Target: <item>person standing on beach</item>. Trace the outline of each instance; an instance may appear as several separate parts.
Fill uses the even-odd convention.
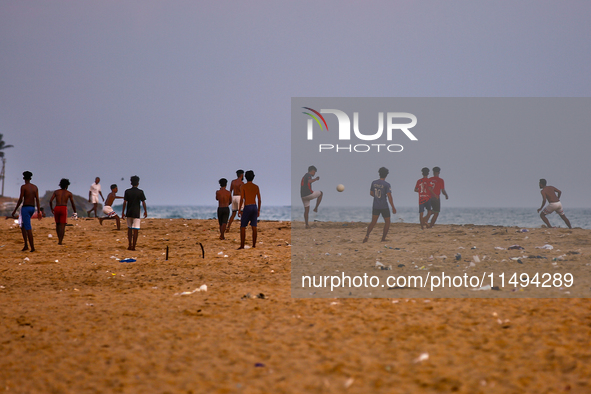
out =
[[[247,183],[242,186],[241,191],[240,206],[244,208],[238,212],[239,217],[241,217],[241,226],[240,230],[241,240],[241,246],[237,249],[244,249],[246,233],[246,228],[250,222],[252,230],[253,242],[253,248],[256,248],[257,232],[257,224],[260,213],[261,205],[261,199],[259,187],[252,182],[255,176],[254,171],[250,170],[245,173]],[[258,200],[258,208],[256,203]]]
[[[230,192],[226,189],[227,183],[227,179],[223,178],[219,180],[220,189],[216,193],[216,199],[218,202],[217,215],[220,228],[220,235],[219,240],[224,240],[225,239],[224,235],[226,230],[226,227],[230,213],[229,205],[231,204],[232,196]]]
[[[102,226],[104,220],[108,220],[115,219],[117,226],[117,230],[120,230],[120,217],[116,213],[112,207],[112,205],[116,199],[123,199],[123,197],[115,195],[118,191],[118,187],[115,183],[110,186],[111,191],[108,196],[103,207],[103,213],[107,216],[104,218],[99,218],[99,222]]]
[[[67,206],[68,201],[70,200],[74,214],[77,215],[72,193],[67,190],[70,183],[68,179],[62,178],[59,184],[60,188],[54,192],[49,202],[50,208],[55,220],[56,226],[56,232],[58,236],[58,245],[62,245],[65,234],[65,229],[67,222],[68,211]],[[56,200],[56,205],[54,209],[53,205],[53,201]]]
[[[138,188],[140,179],[138,176],[135,175],[130,178],[132,188],[126,190],[124,194],[124,199],[121,218],[127,218],[128,234],[128,244],[129,242],[128,250],[135,250],[139,233],[140,225],[140,202],[143,206],[144,210],[143,218],[147,218],[147,209],[145,201],[146,199],[144,192]]]
[[[98,198],[99,194],[103,201],[104,203],[104,198],[102,194],[100,183],[100,178],[96,176],[95,180],[95,184],[94,182],[90,187],[89,194],[89,202],[93,204],[93,208],[87,211],[87,216],[90,217],[90,213],[94,211],[95,213],[95,218],[99,216],[97,214],[98,202],[99,202]]]
[[[430,199],[435,196],[428,177],[430,171],[428,167],[424,167],[421,171],[424,178],[419,179],[416,184],[414,191],[419,193],[419,214],[421,229],[423,229],[427,225],[426,220],[431,214],[431,210]],[[423,216],[423,212],[427,209],[427,214]]]
[[[308,229],[310,228],[308,220],[309,215],[310,203],[312,199],[317,199],[315,207],[313,211],[318,213],[318,208],[322,200],[323,195],[323,191],[318,191],[314,192],[312,189],[311,184],[319,180],[319,176],[315,178],[313,178],[317,171],[316,166],[310,166],[307,173],[303,177],[301,181],[301,196],[304,207],[305,228]]]
[[[23,177],[25,184],[21,186],[19,199],[15,208],[11,215],[14,219],[17,210],[22,203],[23,205],[19,217],[22,223],[21,230],[24,242],[24,246],[22,250],[23,251],[29,250],[29,243],[30,245],[30,252],[35,252],[31,222],[31,218],[35,212],[35,205],[37,208],[37,212],[41,212],[38,192],[38,188],[30,182],[33,174],[29,171],[23,172]],[[41,220],[44,215],[38,215],[38,219]]]
[[[539,212],[543,209],[543,210],[540,214],[541,219],[542,219],[548,228],[552,228],[546,215],[551,214],[553,212],[557,212],[561,218],[569,228],[572,228],[570,222],[564,213],[561,202],[560,201],[560,197],[562,192],[553,186],[547,185],[547,181],[544,179],[539,179],[539,186],[543,200],[541,207],[536,211]],[[548,201],[548,205],[544,208],[546,201]]]
[[[366,235],[362,243],[367,243],[370,234],[379,218],[380,214],[383,216],[385,223],[383,231],[382,242],[386,240],[390,225],[390,211],[388,205],[388,201],[392,208],[392,213],[396,215],[396,211],[391,194],[391,187],[389,183],[385,181],[386,178],[389,173],[389,169],[382,167],[378,170],[380,179],[372,181],[370,189],[370,195],[374,198],[372,210],[372,221],[368,227]]]
[[[438,167],[433,167],[433,177],[429,178],[429,181],[435,195],[435,197],[431,197],[430,202],[431,206],[431,210],[425,221],[427,224],[429,221],[429,217],[433,215],[431,223],[427,225],[429,229],[434,226],[440,212],[441,203],[440,200],[440,194],[443,193],[448,200],[448,195],[445,189],[444,180],[441,178],[439,176],[441,169]]]
[[[244,184],[243,180],[244,176],[244,170],[240,169],[236,171],[237,178],[231,182],[229,193],[230,192],[232,196],[232,213],[227,225],[226,232],[229,232],[232,223],[235,217],[239,210],[244,207],[239,205],[241,193],[241,189]]]

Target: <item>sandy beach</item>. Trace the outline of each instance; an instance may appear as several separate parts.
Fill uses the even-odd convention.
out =
[[[142,221],[137,252],[127,252],[126,228],[116,232],[114,221],[101,225],[94,219],[69,220],[63,247],[58,245],[52,218],[33,222],[36,253],[21,252],[22,237],[13,220],[0,221],[0,392],[15,393],[284,393],[451,393],[587,393],[591,391],[591,303],[577,294],[585,288],[591,261],[590,230],[534,229],[518,234],[517,229],[485,226],[440,226],[422,233],[417,225],[393,225],[387,243],[380,243],[380,223],[367,244],[361,244],[365,224],[322,223],[307,232],[297,227],[304,224],[294,221],[294,239],[290,222],[260,222],[258,247],[239,251],[239,229],[234,226],[225,241],[219,240],[216,220],[150,219]],[[321,254],[336,264],[361,264],[364,271],[375,273],[377,259],[394,268],[383,275],[402,269],[417,272],[452,264],[460,251],[463,271],[478,254],[482,264],[513,264],[531,272],[556,262],[556,267],[568,267],[578,279],[568,298],[503,299],[496,295],[510,290],[489,291],[493,299],[411,298],[412,289],[384,290],[391,298],[292,298],[291,247],[296,237],[307,237],[308,254]],[[356,250],[365,256],[355,261],[337,261],[338,253]],[[510,258],[540,254],[547,259],[524,258],[520,264]],[[521,245],[525,250],[497,250],[515,244]],[[544,244],[554,245],[552,250],[535,249]],[[128,263],[118,262],[128,257],[137,261]],[[205,285],[208,291],[195,291]]]

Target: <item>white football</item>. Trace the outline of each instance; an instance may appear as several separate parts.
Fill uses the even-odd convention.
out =
[[[339,184],[336,188],[338,192],[342,192],[346,189],[345,188],[343,184]]]

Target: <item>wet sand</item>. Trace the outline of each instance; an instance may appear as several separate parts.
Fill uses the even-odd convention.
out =
[[[519,393],[591,393],[591,304],[588,299],[438,299],[406,298],[358,299],[296,299],[291,297],[291,223],[261,222],[259,228],[259,243],[255,249],[238,250],[238,227],[234,227],[225,242],[218,239],[217,224],[214,220],[151,219],[143,221],[136,253],[127,251],[126,230],[116,231],[112,221],[100,226],[97,220],[69,221],[63,246],[58,246],[53,221],[49,218],[33,222],[37,253],[22,252],[21,232],[10,219],[0,222],[0,392],[33,393],[203,393],[277,393],[286,392],[337,393],[400,392]],[[427,235],[412,227],[392,229],[388,245],[406,249],[386,251],[406,254],[404,260],[429,263],[429,256],[451,255],[460,246],[467,247],[471,240],[480,250],[492,245],[493,232],[505,229],[440,226]],[[529,255],[531,245],[547,241],[562,252],[579,251],[567,262],[579,267],[589,263],[589,230],[552,229],[520,234],[509,227],[503,247],[520,242]],[[369,243],[362,245],[363,225],[340,233],[368,253],[385,247],[379,242],[381,226],[377,226]],[[320,253],[335,233],[318,226],[309,233],[320,241]],[[512,256],[513,251],[498,251],[500,259]],[[123,258],[134,258],[136,262],[120,263]],[[192,292],[206,284],[207,291]],[[426,250],[426,244],[441,252]],[[374,255],[366,263],[375,265]],[[429,245],[435,234],[439,240]],[[164,259],[169,246],[169,261]]]

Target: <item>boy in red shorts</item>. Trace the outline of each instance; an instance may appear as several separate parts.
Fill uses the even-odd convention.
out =
[[[50,200],[49,204],[56,223],[56,230],[58,237],[58,244],[62,246],[68,214],[67,207],[68,200],[70,201],[75,215],[77,215],[72,193],[67,190],[70,183],[68,179],[61,179],[59,184],[60,188],[54,192]],[[56,208],[53,207],[54,198],[56,201]]]
[[[254,171],[250,170],[245,173],[245,178],[247,179],[247,183],[242,186],[241,191],[240,206],[244,208],[237,213],[241,218],[241,246],[237,249],[244,249],[245,242],[246,226],[250,223],[252,229],[253,241],[253,248],[256,248],[257,232],[257,226],[258,216],[260,215],[261,201],[259,187],[252,182],[255,176]],[[258,208],[256,203],[258,199]]]

